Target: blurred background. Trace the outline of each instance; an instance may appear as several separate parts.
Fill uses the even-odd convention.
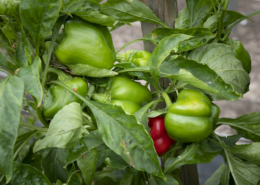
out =
[[[235,118],[241,115],[254,112],[260,112],[260,100],[259,96],[260,92],[260,75],[258,71],[260,71],[260,33],[260,15],[257,15],[251,18],[252,22],[250,20],[246,20],[240,23],[232,32],[230,37],[238,40],[242,42],[244,46],[248,51],[251,56],[252,62],[252,70],[250,74],[251,80],[250,91],[244,95],[244,97],[234,102],[223,101],[219,102],[214,102],[221,108],[221,112],[220,117],[224,117]],[[116,50],[120,49],[123,45],[135,39],[142,38],[141,26],[140,22],[132,23],[132,26],[124,26],[112,32],[114,44]],[[260,10],[260,0],[230,0],[229,9],[237,11],[245,15],[247,15]],[[198,167],[200,184],[203,185],[204,183],[220,165],[224,162],[222,156],[217,156],[211,163],[207,164],[198,164]],[[216,133],[222,136],[227,136],[236,134],[236,131],[232,129],[228,126],[222,126],[216,129]],[[143,49],[143,42],[138,42],[129,46],[122,51],[123,52],[130,49]],[[177,0],[178,4],[178,11],[182,10],[186,5],[185,0]],[[34,123],[36,120],[27,116],[26,112],[23,112],[24,118],[26,117],[26,121],[29,122]],[[242,138],[237,144],[243,144],[250,143],[250,141]],[[0,72],[0,79],[7,75],[2,72]],[[23,133],[23,130],[19,131]]]
[[[236,39],[242,42],[244,46],[248,51],[251,57],[252,63],[252,69],[250,74],[251,80],[250,87],[250,91],[244,95],[244,97],[234,102],[227,101],[215,102],[219,106],[221,110],[220,117],[236,118],[244,114],[255,112],[260,112],[260,73],[259,75],[260,67],[260,15],[256,15],[249,20],[244,20],[237,26],[233,30],[230,36],[231,38]],[[134,26],[124,26],[112,32],[113,39],[116,50],[120,49],[122,46],[132,40],[142,38],[141,25],[140,21],[132,24]],[[260,0],[230,0],[229,8],[227,9],[237,11],[245,15],[248,15],[252,13],[260,10]],[[203,185],[205,181],[209,178],[222,163],[224,163],[222,156],[217,156],[211,163],[207,164],[198,164],[198,168],[200,184]],[[228,126],[221,126],[216,129],[217,134],[223,136],[227,136],[236,134],[236,131]],[[125,48],[122,52],[126,51],[130,49],[144,49],[143,42],[136,42]],[[186,0],[177,0],[178,6],[178,11],[181,11],[186,5]],[[243,138],[236,144],[245,144],[250,143],[250,141]]]

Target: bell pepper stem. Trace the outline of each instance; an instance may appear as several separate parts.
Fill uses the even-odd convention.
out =
[[[94,93],[92,97],[92,99],[101,103],[108,103],[108,95],[107,94],[95,93]]]
[[[126,57],[124,53],[120,54],[117,54],[116,57],[116,61],[120,63],[125,62],[126,62]]]
[[[167,93],[166,92],[162,92],[162,96],[164,99],[167,107],[169,108],[172,104],[171,100]]]

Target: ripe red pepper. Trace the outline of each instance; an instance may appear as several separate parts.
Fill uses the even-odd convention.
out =
[[[164,121],[164,117],[159,116],[154,118],[149,118],[149,124],[148,122],[150,129],[151,127],[150,133],[152,140],[153,138],[154,146],[158,155],[160,155],[166,152],[170,147],[172,145],[176,142],[169,137],[165,128]]]

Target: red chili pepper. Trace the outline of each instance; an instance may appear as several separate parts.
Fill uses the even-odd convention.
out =
[[[176,142],[170,138],[167,134],[167,132],[164,125],[164,117],[159,116],[154,118],[149,118],[149,124],[148,122],[150,129],[151,127],[150,133],[152,140],[153,138],[154,146],[158,155],[160,155],[166,152],[170,147],[172,145]]]

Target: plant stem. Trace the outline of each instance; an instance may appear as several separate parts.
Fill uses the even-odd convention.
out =
[[[36,110],[37,115],[39,120],[41,121],[44,126],[48,128],[49,126],[49,124],[45,119],[42,114],[42,110],[38,107],[37,106],[37,100],[34,98],[33,98]]]
[[[42,84],[43,89],[46,81],[49,65],[51,59],[51,55],[54,47],[54,44],[56,40],[59,33],[59,30],[61,26],[67,17],[66,15],[65,17],[63,17],[59,18],[53,30],[53,33],[50,47],[48,53],[47,59],[44,72],[43,71]]]
[[[0,71],[4,72],[9,75],[14,75],[12,73],[0,67]]]
[[[23,126],[34,130],[43,131],[41,132],[46,132],[49,130],[46,128],[42,127],[38,127],[33,125],[22,123],[18,124],[21,126]]]
[[[162,92],[162,96],[164,99],[168,108],[172,105],[171,99],[170,98],[166,92]]]
[[[219,21],[219,25],[218,29],[217,38],[218,40],[222,40],[221,39],[222,32],[223,26],[222,22],[223,24],[223,19],[225,12],[226,8],[227,9],[229,2],[229,0],[225,0],[225,3],[223,7]]]
[[[216,16],[219,18],[219,16],[215,6],[214,7],[214,3],[213,0],[210,0],[214,10]]]

